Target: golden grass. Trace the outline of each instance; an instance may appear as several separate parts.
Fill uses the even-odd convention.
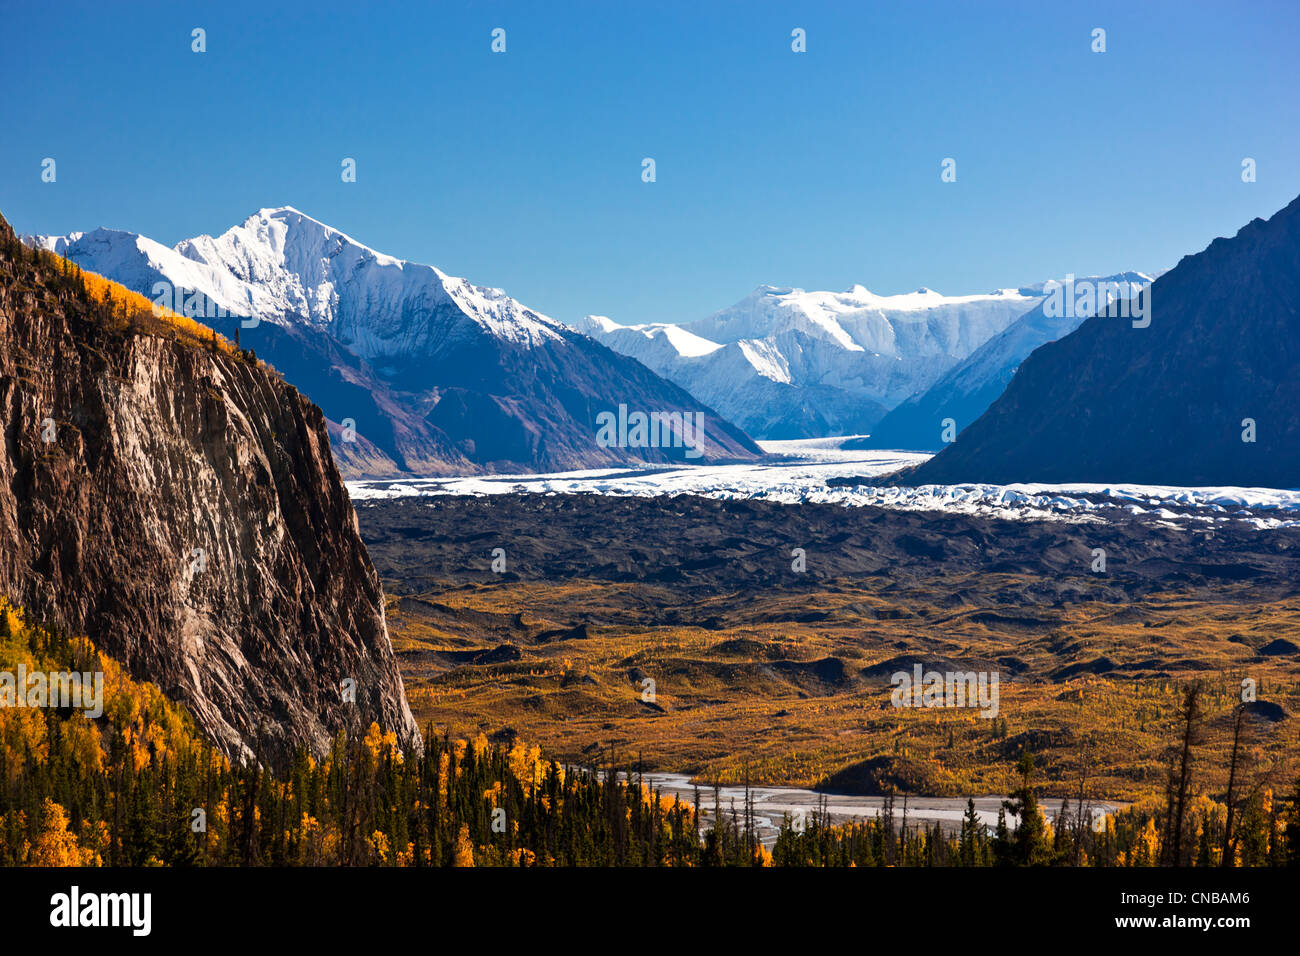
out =
[[[886,594],[881,584],[842,583],[816,594],[727,596],[692,603],[693,619],[723,618],[723,628],[644,626],[635,604],[665,598],[644,586],[583,581],[556,585],[525,583],[469,586],[427,598],[455,612],[435,611],[417,601],[390,600],[390,624],[416,718],[465,733],[511,728],[553,756],[582,761],[599,752],[659,769],[692,772],[705,779],[739,780],[747,769],[754,783],[812,785],[857,762],[882,758],[892,775],[911,788],[939,795],[1004,792],[1012,785],[1015,760],[1023,747],[1035,750],[1043,779],[1054,792],[1068,791],[1086,758],[1095,796],[1133,800],[1161,792],[1181,687],[1191,678],[1206,681],[1209,718],[1198,771],[1206,785],[1221,786],[1226,774],[1230,714],[1244,676],[1257,681],[1260,699],[1283,705],[1288,716],[1273,724],[1258,723],[1251,746],[1251,767],[1290,772],[1300,720],[1300,663],[1293,657],[1262,657],[1252,648],[1296,631],[1300,616],[1296,602],[1251,603],[1248,589],[1227,585],[1209,601],[1169,592],[1125,607],[1092,602],[1063,607],[941,608],[923,593]],[[1020,675],[1000,664],[1000,721],[983,719],[972,710],[894,708],[887,679],[864,680],[860,670],[908,653],[961,660],[1014,661]],[[773,661],[812,661],[838,658],[847,676],[838,687],[772,668]],[[1053,679],[1053,671],[1105,655],[1117,668],[1106,674]],[[459,652],[489,650],[503,643],[519,648],[520,660],[476,663],[453,658]],[[585,618],[589,637],[533,640],[537,632],[570,627]],[[656,708],[643,703],[633,668],[656,680]],[[995,575],[978,579],[979,591],[990,595],[1015,578]],[[976,581],[935,581],[930,598]],[[790,620],[811,610],[825,616],[808,624]]]

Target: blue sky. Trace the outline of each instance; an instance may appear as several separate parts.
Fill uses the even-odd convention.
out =
[[[691,321],[736,301],[761,283],[841,290],[858,281],[880,294],[930,287],[949,294],[986,291],[1056,276],[1166,267],[1257,216],[1269,216],[1300,192],[1300,6],[1293,2],[945,3],[566,2],[500,3],[31,3],[0,0],[0,209],[21,232],[60,233],[103,225],[141,232],[169,244],[198,233],[219,233],[263,206],[293,205],[383,251],[497,287],[559,319],[597,312],[625,321]],[[340,181],[342,158],[357,159],[357,183]],[[207,53],[190,52],[193,27],[207,30]],[[44,157],[57,159],[57,183],[40,182]],[[1242,158],[1257,160],[1258,182],[1241,182]],[[806,30],[807,53],[791,52],[791,30]],[[655,158],[657,182],[641,182],[642,158]],[[957,182],[941,183],[940,163],[957,160]],[[506,54],[489,50],[495,27],[506,29]],[[1107,30],[1105,54],[1090,50],[1094,27]]]

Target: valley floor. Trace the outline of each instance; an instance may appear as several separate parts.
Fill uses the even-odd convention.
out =
[[[1283,785],[1300,722],[1300,647],[1291,641],[1300,621],[1300,531],[1264,492],[1253,507],[1185,499],[1167,514],[1146,507],[1113,507],[1086,520],[1012,520],[964,511],[714,497],[511,493],[473,496],[446,493],[358,497],[357,510],[364,537],[389,595],[389,622],[411,705],[420,722],[540,744],[548,755],[580,763],[614,763],[733,784],[816,786],[840,793],[900,792],[951,797],[1008,793],[1019,753],[1032,750],[1047,794],[1136,801],[1163,793],[1180,689],[1191,679],[1205,681],[1208,718],[1196,756],[1197,786],[1214,793],[1226,785],[1232,710],[1248,677],[1259,693],[1247,719],[1248,786]],[[1000,698],[995,718],[970,709],[893,707],[891,675],[918,665],[927,670],[998,673]],[[1094,571],[1098,547],[1107,551],[1105,572]]]

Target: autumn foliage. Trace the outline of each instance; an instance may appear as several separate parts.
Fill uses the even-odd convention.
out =
[[[89,642],[41,625],[0,598],[0,669],[101,671],[105,675],[102,717],[44,708],[0,707],[0,865],[69,866],[127,865],[422,866],[1023,866],[1048,865],[1155,866],[1165,853],[1167,807],[1155,799],[1106,817],[1100,829],[1065,804],[1048,813],[1035,794],[1032,759],[1021,759],[1022,776],[991,833],[970,809],[958,832],[907,820],[906,806],[891,801],[876,819],[835,825],[824,812],[798,824],[788,819],[770,849],[758,840],[751,813],[714,813],[707,828],[697,806],[664,796],[614,767],[563,767],[520,741],[495,745],[482,735],[466,740],[428,730],[423,754],[405,754],[375,725],[354,740],[341,735],[321,760],[302,751],[287,772],[274,774],[254,758],[233,764],[211,748],[188,716],[151,684],[136,681]],[[1228,865],[1261,866],[1300,863],[1300,792],[1299,788],[1285,800],[1262,788],[1242,795],[1228,840],[1225,805],[1199,794],[1184,807],[1185,837],[1179,865],[1219,866],[1229,846]]]
[[[228,340],[194,319],[152,302],[144,296],[100,275],[82,270],[78,265],[47,250],[25,247],[15,236],[0,239],[5,266],[9,271],[35,268],[45,286],[41,293],[65,300],[79,300],[87,305],[91,316],[110,331],[142,333],[166,337],[193,347],[203,347],[248,360],[254,360],[252,353],[238,348]]]
[[[389,866],[650,865],[692,862],[699,851],[694,809],[609,773],[543,762],[537,748],[431,735],[423,754],[406,756],[375,724],[358,740],[340,736],[323,760],[301,752],[287,773],[274,775],[254,759],[232,764],[199,736],[191,719],[150,684],[134,681],[88,641],[42,626],[0,599],[0,669],[103,671],[105,676],[103,717],[32,707],[0,707],[0,865],[374,865]]]

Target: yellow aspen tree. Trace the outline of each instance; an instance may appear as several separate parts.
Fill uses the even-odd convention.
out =
[[[457,867],[475,867],[472,845],[469,836],[469,829],[467,824],[462,824],[458,836],[453,865]]]
[[[42,809],[41,832],[30,852],[29,863],[34,866],[57,867],[81,866],[82,859],[76,835],[68,831],[68,816],[61,805],[46,797],[43,802]]]

